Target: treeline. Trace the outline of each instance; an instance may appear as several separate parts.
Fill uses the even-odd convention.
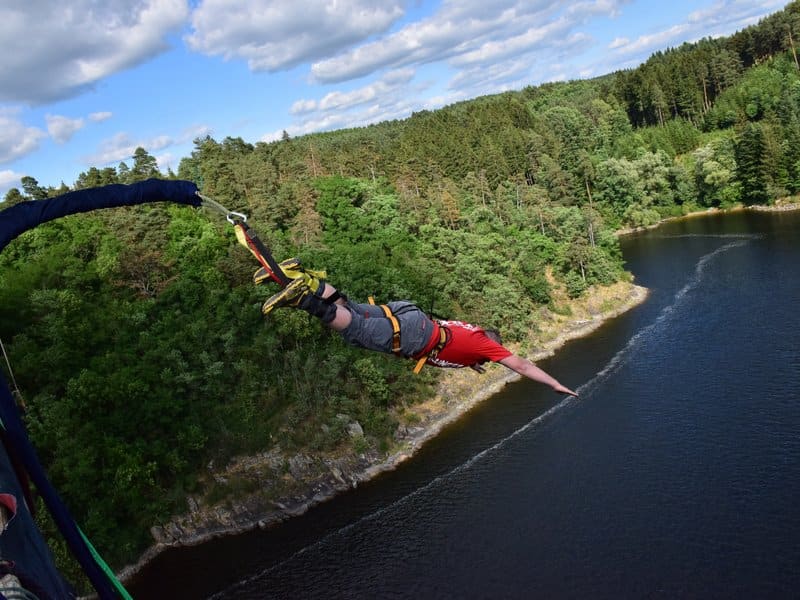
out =
[[[686,43],[678,48],[656,53],[638,69],[618,74],[615,79],[615,95],[622,99],[631,122],[638,126],[663,125],[671,118],[682,118],[699,127],[712,128],[720,124],[714,119],[709,119],[705,116],[724,92],[738,83],[745,71],[782,53],[788,53],[795,66],[800,69],[796,46],[800,22],[800,4],[791,1],[784,9],[765,18],[757,25],[723,38],[707,38],[692,44]]]
[[[333,283],[355,298],[410,298],[434,313],[497,327],[512,341],[525,342],[542,308],[552,304],[555,286],[576,297],[595,283],[610,283],[625,276],[614,231],[705,207],[768,202],[800,191],[800,79],[793,49],[800,3],[796,3],[731,38],[703,41],[655,55],[641,67],[592,80],[545,85],[474,100],[368,127],[253,144],[238,138],[199,139],[176,173],[160,173],[154,158],[140,147],[129,166],[87,170],[71,187],[43,188],[32,176],[5,196],[8,204],[111,183],[130,183],[154,176],[188,178],[224,206],[243,213],[279,259],[299,255],[308,266],[327,269]],[[394,412],[431,392],[434,370],[414,378],[405,362],[351,349],[302,312],[281,311],[264,323],[258,307],[275,288],[257,289],[249,283],[256,265],[218,214],[179,207],[152,206],[89,213],[42,225],[13,242],[0,258],[0,330],[28,405],[26,419],[39,452],[85,530],[115,564],[131,560],[148,542],[148,527],[183,507],[186,493],[216,493],[214,479],[203,475],[210,460],[219,465],[232,455],[271,447],[323,449],[352,444],[340,414],[359,421],[366,435],[355,447],[386,447],[396,427]]]

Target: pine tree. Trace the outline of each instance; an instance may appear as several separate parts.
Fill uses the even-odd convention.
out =
[[[23,190],[28,199],[39,200],[47,198],[48,195],[46,190],[40,186],[38,182],[34,177],[28,176],[22,176],[21,181]]]
[[[13,187],[6,192],[2,205],[0,205],[0,209],[5,209],[10,207],[20,202],[26,201],[25,198],[17,187]]]
[[[766,204],[769,200],[769,195],[767,191],[767,175],[765,171],[764,157],[765,147],[764,136],[761,126],[756,123],[749,123],[740,134],[735,146],[735,155],[737,170],[737,178],[742,187],[742,199],[745,204]]]
[[[141,181],[153,177],[157,177],[161,175],[158,167],[156,158],[152,156],[142,147],[137,147],[133,156],[133,166],[130,175],[131,181]]]

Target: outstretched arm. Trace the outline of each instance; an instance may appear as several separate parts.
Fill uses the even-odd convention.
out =
[[[498,362],[508,368],[532,380],[550,386],[556,393],[562,393],[577,397],[577,393],[564,386],[547,373],[528,360],[516,355],[512,355]]]

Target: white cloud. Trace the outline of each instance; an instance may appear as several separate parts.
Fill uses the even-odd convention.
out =
[[[311,112],[317,109],[317,102],[314,100],[310,100],[302,99],[294,102],[290,109],[290,113],[293,114],[299,115]]]
[[[101,122],[105,121],[109,119],[113,116],[113,113],[108,111],[101,112],[97,112],[91,113],[88,117],[90,121],[95,122]]]
[[[302,121],[281,129],[263,135],[260,141],[265,142],[273,142],[281,139],[285,130],[292,137],[318,132],[344,128],[361,127],[380,122],[403,118],[419,108],[417,103],[400,96],[390,94],[384,98],[371,103],[367,106],[359,105],[359,111],[330,110],[326,111],[316,111]]]
[[[187,0],[112,0],[101,2],[90,0],[74,0],[64,3],[23,0],[5,0],[0,7],[0,100],[33,104],[47,102],[72,96],[112,74],[143,62],[167,49],[166,35],[182,25],[188,16]]]
[[[614,49],[621,48],[629,44],[630,40],[626,37],[616,37],[608,46],[609,49]]]
[[[170,168],[176,171],[176,159],[172,153],[167,152],[159,155],[155,156],[158,168],[162,173],[166,174]]]
[[[99,166],[104,166],[130,159],[139,144],[133,141],[127,133],[121,132],[112,137],[102,141],[99,146],[97,152],[84,158],[84,162],[88,165]]]
[[[284,131],[289,132],[283,128],[282,130],[278,130],[266,133],[260,137],[259,142],[269,143],[277,141],[282,139]],[[296,133],[292,133],[288,135],[297,135]]]
[[[289,69],[301,63],[331,55],[384,31],[403,15],[401,0],[338,0],[330,3],[320,0],[296,0],[289,2],[282,0],[252,0],[240,2],[234,7],[227,0],[202,0],[190,17],[194,31],[185,38],[189,47],[196,51],[229,59],[245,59],[252,71],[275,71]]]
[[[554,40],[565,36],[571,25],[566,19],[561,18],[542,26],[532,28],[516,36],[512,36],[501,39],[492,39],[482,44],[474,50],[464,53],[453,59],[452,63],[456,65],[463,65],[479,63],[484,64],[489,64],[530,51],[543,43],[550,43]]]
[[[147,140],[134,140],[126,132],[121,132],[101,142],[97,152],[83,159],[87,165],[98,166],[114,165],[123,161],[130,162],[137,148],[142,146],[150,155],[172,145],[175,141],[169,136],[163,135]]]
[[[318,109],[322,111],[344,111],[359,105],[373,102],[392,94],[399,88],[409,83],[415,74],[411,68],[390,72],[382,79],[352,91],[346,92],[332,92],[326,95],[318,104]]]
[[[47,130],[50,136],[59,144],[63,144],[70,140],[74,134],[85,126],[85,120],[81,118],[73,119],[64,116],[47,114],[45,118],[47,125]]]
[[[211,128],[205,125],[195,125],[185,129],[175,136],[163,134],[149,138],[133,138],[126,132],[120,132],[111,137],[104,140],[98,146],[97,151],[90,155],[82,157],[82,162],[88,166],[115,166],[124,161],[131,167],[134,154],[137,148],[142,147],[155,158],[160,169],[164,172],[170,167],[175,171],[180,160],[175,154],[182,145],[189,144],[195,140],[211,134]],[[186,152],[179,152],[180,156],[185,156]]]
[[[182,131],[176,140],[176,143],[180,144],[194,141],[195,139],[202,138],[209,135],[212,135],[212,128],[207,125],[194,125]]]
[[[416,72],[412,69],[398,69],[387,73],[379,80],[349,91],[336,91],[326,94],[321,100],[302,99],[295,102],[290,110],[293,115],[302,117],[302,121],[287,129],[288,133],[293,136],[338,128],[362,126],[379,121],[405,117],[415,108],[411,101],[407,100],[412,90],[421,91],[422,85],[410,86]],[[274,141],[281,138],[283,130],[265,134],[260,141]]]
[[[599,15],[606,16],[613,18],[621,15],[621,5],[628,4],[633,0],[585,0],[585,1],[569,3],[567,9],[568,14],[574,14],[583,19]]]
[[[18,110],[0,108],[0,164],[4,164],[20,158],[33,152],[38,149],[40,140],[47,136],[45,132],[35,127],[27,126],[17,119]]]
[[[432,110],[464,100],[470,97],[469,95],[460,90],[457,90],[448,95],[442,95],[430,97],[424,101],[421,108],[425,110]]]
[[[567,1],[553,2],[541,0],[506,0],[495,2],[461,2],[454,0],[444,3],[438,12],[425,19],[408,24],[397,31],[330,58],[314,63],[311,68],[312,75],[318,82],[329,83],[341,82],[366,75],[385,68],[429,63],[449,60],[454,66],[479,62],[489,63],[500,58],[511,58],[530,53],[551,43],[557,44],[590,18],[601,14],[613,17],[625,0],[599,0],[595,2],[582,2],[576,5]]]
[[[170,146],[174,143],[173,139],[169,136],[165,135],[161,135],[154,138],[145,144],[138,144],[148,150],[148,152],[155,152],[163,149]]]
[[[486,90],[497,90],[496,85],[501,82],[518,79],[528,72],[530,66],[524,59],[514,61],[505,61],[484,67],[483,65],[477,66],[460,71],[449,83],[448,87],[453,90],[461,90],[471,97],[490,93]]]
[[[686,24],[678,24],[672,26],[667,29],[638,37],[636,40],[615,48],[621,53],[635,53],[646,54],[654,50],[665,48],[676,42],[685,40],[690,27]]]
[[[690,13],[687,20],[690,25],[700,28],[705,31],[715,30],[722,28],[729,33],[755,23],[760,19],[773,12],[782,9],[787,2],[783,0],[764,0],[757,2],[750,0],[720,0],[711,6]]]
[[[2,200],[7,192],[14,187],[20,187],[21,183],[20,181],[23,175],[10,170],[0,170],[0,200]],[[0,208],[2,208],[1,204]]]

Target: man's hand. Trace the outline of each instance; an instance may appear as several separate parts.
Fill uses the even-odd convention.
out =
[[[571,396],[577,397],[577,393],[564,386],[554,378],[528,360],[515,355],[512,355],[499,362],[508,368],[522,375],[540,383],[550,386],[555,392],[567,394]]]
[[[557,393],[561,393],[569,395],[577,398],[578,394],[570,389],[560,384],[558,384],[553,386],[553,390]]]

